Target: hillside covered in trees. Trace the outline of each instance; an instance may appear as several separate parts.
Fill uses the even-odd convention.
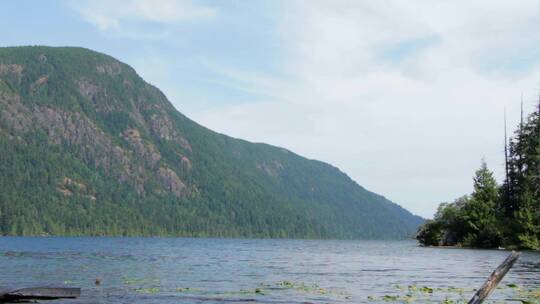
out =
[[[434,219],[426,222],[419,230],[417,237],[421,244],[428,245],[457,245],[471,247],[494,248],[500,247],[509,248],[540,249],[540,99],[538,109],[521,122],[514,135],[505,149],[506,157],[506,177],[503,185],[498,185],[495,179],[483,161],[474,178],[474,191],[471,195],[462,197],[452,203],[440,205]]]
[[[17,47],[0,49],[0,190],[0,235],[166,235],[189,236],[336,238],[397,239],[413,235],[422,219],[382,197],[363,188],[338,169],[323,162],[307,159],[282,148],[235,139],[206,129],[179,113],[159,90],[143,81],[132,68],[108,56],[81,48]]]

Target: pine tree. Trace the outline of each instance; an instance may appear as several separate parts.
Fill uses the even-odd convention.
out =
[[[511,211],[513,216],[511,229],[512,233],[509,236],[511,243],[523,248],[538,249],[540,246],[540,141],[540,100],[538,111],[531,114],[526,121],[522,122],[518,131],[511,143],[509,166],[509,177],[507,182],[510,186],[511,191],[507,198],[506,206],[506,210]]]
[[[465,220],[465,237],[462,243],[467,246],[480,247],[498,247],[501,242],[501,235],[500,228],[498,224],[496,208],[499,198],[499,191],[497,183],[492,173],[488,168],[486,162],[482,159],[481,167],[477,170],[473,179],[474,183],[474,189],[471,198],[463,208],[463,216]]]

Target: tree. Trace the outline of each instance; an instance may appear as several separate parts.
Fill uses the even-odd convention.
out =
[[[507,200],[504,204],[507,215],[511,211],[512,221],[511,232],[509,243],[514,244],[518,247],[533,249],[538,249],[540,246],[540,100],[538,112],[532,113],[524,123],[522,123],[510,146],[509,177],[507,182],[510,186],[510,193],[505,197]]]
[[[440,245],[442,230],[442,222],[435,220],[427,220],[424,224],[419,227],[418,232],[416,238],[422,245],[429,246],[436,246]]]
[[[484,160],[482,160],[481,167],[477,170],[473,179],[474,183],[474,190],[470,199],[463,209],[463,216],[465,223],[465,236],[463,240],[464,245],[475,247],[498,247],[501,243],[501,228],[498,223],[496,208],[499,198],[499,191],[497,183],[492,173],[488,168]]]
[[[464,228],[463,209],[470,199],[468,196],[463,196],[450,203],[441,203],[438,208],[433,220],[426,221],[418,230],[417,239],[421,244],[429,246],[452,246],[461,244],[461,241],[465,232],[463,229]]]

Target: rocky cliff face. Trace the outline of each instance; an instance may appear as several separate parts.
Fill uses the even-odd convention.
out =
[[[161,234],[326,237],[404,237],[413,231],[420,220],[398,206],[360,187],[337,169],[322,163],[308,160],[283,149],[246,142],[215,133],[195,123],[176,111],[161,92],[143,81],[132,68],[105,55],[78,48],[23,47],[0,49],[0,145],[5,161],[14,164],[2,167],[1,185],[12,190],[0,198],[0,229],[6,233]],[[69,221],[48,213],[50,209],[64,210],[63,202],[72,202]],[[125,223],[117,223],[122,220],[144,222],[149,228],[135,228]],[[26,209],[43,210],[46,220],[27,213]],[[29,217],[36,223],[29,228],[23,224]],[[87,221],[79,218],[86,215],[93,218]],[[37,204],[47,205],[49,209],[42,209]],[[118,214],[116,220],[109,214]],[[17,214],[25,214],[21,220]]]
[[[149,180],[157,181],[160,187],[151,191],[168,192],[179,198],[186,193],[186,186],[175,170],[159,162],[163,158],[153,142],[152,138],[174,143],[181,147],[177,153],[183,163],[190,164],[189,158],[182,153],[192,153],[190,144],[174,127],[168,112],[172,110],[161,93],[154,88],[142,83],[146,96],[131,96],[125,101],[118,90],[133,90],[134,86],[142,84],[129,79],[122,79],[120,88],[113,90],[102,83],[109,78],[122,77],[122,73],[132,73],[131,69],[115,61],[106,62],[94,65],[95,73],[83,74],[61,80],[70,83],[84,104],[92,109],[98,115],[110,116],[110,123],[114,124],[116,119],[126,119],[133,123],[133,127],[127,128],[117,134],[113,134],[83,112],[65,109],[62,104],[41,104],[29,101],[39,99],[41,95],[49,93],[49,86],[58,86],[57,78],[49,80],[49,73],[59,73],[47,65],[48,61],[47,54],[36,52],[33,64],[39,65],[44,71],[36,74],[26,70],[23,64],[0,63],[0,78],[14,90],[3,89],[0,93],[1,118],[5,128],[19,134],[24,134],[41,130],[47,134],[48,143],[52,145],[65,145],[75,149],[77,156],[96,168],[102,169],[115,177],[118,182],[131,184],[139,194],[145,194]],[[154,98],[157,102],[152,103],[146,102],[146,98]],[[55,96],[62,99],[66,96]]]

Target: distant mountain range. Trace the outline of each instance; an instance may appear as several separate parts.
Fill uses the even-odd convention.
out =
[[[412,236],[423,220],[381,196],[366,190],[336,168],[323,162],[307,159],[285,149],[264,144],[252,143],[213,132],[179,113],[159,90],[146,82],[129,66],[109,56],[81,48],[25,47],[0,48],[0,233],[6,235],[167,235],[186,236],[396,239]]]

